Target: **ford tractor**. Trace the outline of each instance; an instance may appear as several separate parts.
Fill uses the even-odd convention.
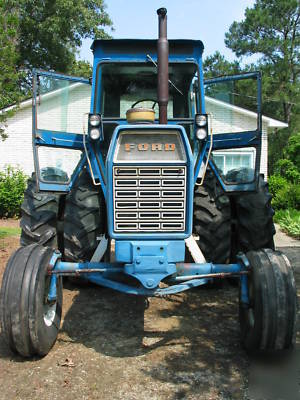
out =
[[[92,79],[86,79],[38,70],[33,71],[33,155],[35,171],[28,183],[22,208],[21,229],[21,246],[9,259],[3,277],[0,300],[2,333],[12,351],[26,357],[47,355],[56,340],[62,316],[63,277],[92,283],[131,295],[150,297],[172,295],[207,284],[213,286],[227,277],[239,283],[239,312],[241,343],[248,352],[276,352],[292,347],[295,339],[296,291],[292,267],[284,254],[274,249],[271,198],[264,176],[260,174],[263,122],[261,108],[261,76],[259,71],[204,80],[202,63],[203,43],[199,40],[167,40],[167,10],[161,7],[158,12],[159,40],[95,40],[91,48],[94,56]]]

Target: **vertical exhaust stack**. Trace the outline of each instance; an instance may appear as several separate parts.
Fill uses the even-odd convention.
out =
[[[158,65],[158,82],[157,95],[159,107],[159,124],[167,124],[167,112],[169,93],[168,61],[169,53],[169,46],[167,36],[167,8],[159,8],[157,12],[159,19],[159,36],[157,45]]]

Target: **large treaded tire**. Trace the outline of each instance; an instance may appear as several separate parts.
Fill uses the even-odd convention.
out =
[[[268,184],[264,180],[262,173],[259,177],[258,191],[255,193],[242,194],[234,199],[236,209],[237,225],[236,238],[238,250],[244,252],[266,248],[274,249],[274,242],[273,237],[275,233],[275,229],[273,221],[274,210],[272,209],[271,202],[272,197],[268,189]]]
[[[94,185],[86,169],[83,169],[77,179],[73,188],[66,198],[64,220],[64,256],[66,260],[75,261],[85,261],[90,260],[99,242],[97,238],[106,232],[106,210],[104,197],[100,187]]]
[[[231,250],[231,208],[229,199],[218,185],[215,177],[212,171],[208,171],[203,186],[196,186],[194,193],[193,233],[199,236],[200,240],[197,242],[204,256],[208,262],[221,263],[225,263],[229,261]]]
[[[20,243],[22,247],[33,243],[36,243],[54,248],[57,248],[57,219],[59,204],[59,195],[55,194],[39,193],[36,192],[36,182],[35,173],[33,173],[31,178],[28,179],[27,189],[24,194],[24,200],[21,206],[21,220],[20,222],[21,232]]]
[[[60,325],[62,308],[62,279],[58,277],[56,287],[56,301],[49,303],[47,299],[51,277],[48,273],[49,262],[53,253],[53,249],[36,244],[33,244],[28,246],[19,248],[11,257],[9,260],[4,273],[0,295],[0,304],[1,328],[5,339],[12,351],[20,354],[25,357],[30,357],[36,355],[43,356],[47,354],[55,343]]]
[[[242,344],[248,352],[275,352],[291,348],[295,344],[297,309],[297,295],[294,277],[292,268],[286,256],[279,252],[268,249],[264,249],[257,251],[250,251],[246,255],[250,263],[250,274],[248,280],[249,305],[244,304],[240,301],[239,314]]]

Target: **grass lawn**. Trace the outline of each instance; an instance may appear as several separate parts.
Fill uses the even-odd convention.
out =
[[[0,239],[2,239],[6,237],[12,236],[16,236],[20,235],[21,229],[18,227],[0,227]]]

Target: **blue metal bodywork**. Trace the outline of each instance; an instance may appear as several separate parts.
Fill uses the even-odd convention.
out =
[[[34,71],[33,130],[33,143],[35,167],[37,174],[37,184],[41,191],[68,192],[82,169],[86,165],[96,184],[100,185],[106,200],[107,207],[108,235],[115,240],[115,263],[73,263],[65,262],[55,253],[50,263],[49,272],[52,276],[48,300],[56,299],[56,276],[66,274],[79,274],[84,278],[98,284],[131,294],[153,296],[177,293],[206,283],[216,274],[236,274],[241,276],[241,298],[244,303],[248,302],[247,283],[247,274],[249,266],[243,257],[236,264],[216,265],[210,263],[196,264],[183,264],[185,256],[185,240],[192,234],[193,212],[193,200],[194,186],[197,180],[201,165],[207,160],[211,137],[199,142],[195,137],[194,110],[191,118],[179,118],[168,121],[168,125],[158,125],[157,121],[152,125],[139,125],[138,130],[175,130],[180,132],[187,158],[187,184],[186,223],[184,232],[156,233],[116,233],[113,229],[113,177],[114,155],[119,134],[125,129],[130,131],[137,129],[137,125],[128,125],[125,119],[117,118],[103,118],[103,124],[113,123],[117,125],[112,138],[105,164],[101,151],[101,140],[92,143],[83,133],[79,134],[38,129],[36,125],[36,111],[38,95],[38,76],[45,76],[87,84],[91,84],[89,80],[41,71]],[[192,63],[197,66],[198,74],[197,108],[196,113],[205,113],[205,85],[232,80],[249,79],[257,79],[258,100],[257,107],[258,120],[257,129],[253,131],[236,133],[226,132],[219,134],[213,139],[212,150],[250,147],[254,147],[257,153],[255,179],[247,183],[226,183],[220,176],[214,163],[210,160],[210,166],[218,178],[224,190],[228,192],[256,190],[260,155],[261,133],[261,75],[255,72],[238,76],[218,78],[204,81],[202,63],[203,45],[201,41],[183,40],[170,40],[169,63]],[[106,63],[150,63],[149,59],[157,61],[156,40],[95,40],[92,46],[94,57],[90,113],[100,113],[102,100],[98,97],[101,90],[101,66]],[[38,146],[82,150],[81,160],[68,183],[45,182],[40,179],[39,171]],[[120,283],[117,277],[126,275],[135,280],[136,286]],[[194,126],[194,138],[190,142],[184,128],[185,123]],[[171,285],[164,288],[159,287],[161,280]],[[156,165],[150,159],[146,166]],[[195,151],[192,155],[191,143]]]
[[[238,263],[234,264],[214,264],[210,263],[196,264],[186,264],[180,263],[174,264],[175,268],[174,272],[164,281],[168,286],[162,288],[152,283],[153,276],[149,274],[149,287],[146,280],[145,285],[138,279],[136,285],[121,282],[120,278],[128,276],[127,272],[122,264],[116,263],[103,263],[105,262],[93,263],[89,262],[85,263],[64,262],[57,258],[54,266],[50,266],[48,272],[51,276],[54,282],[57,275],[68,275],[79,276],[91,282],[122,292],[129,294],[156,297],[179,293],[207,283],[212,278],[218,275],[230,276],[241,275],[241,279],[242,283],[241,288],[242,293],[241,299],[246,305],[248,301],[247,276],[249,270],[249,264],[245,263],[240,259]],[[51,301],[56,298],[56,286],[52,283],[48,297]],[[134,278],[134,274],[129,274]],[[246,257],[240,256],[244,259]]]
[[[116,240],[115,249],[115,257],[117,262],[125,263],[124,268],[125,273],[139,280],[143,286],[149,289],[156,288],[163,279],[176,273],[176,262],[184,261],[185,249],[185,242],[182,240],[171,240],[167,241],[163,240],[143,240],[141,236],[140,240]]]

